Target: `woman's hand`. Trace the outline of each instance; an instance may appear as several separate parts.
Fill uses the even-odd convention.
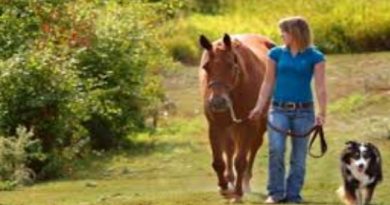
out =
[[[250,120],[258,120],[262,114],[262,108],[261,110],[260,106],[255,106],[250,112],[248,118]]]
[[[326,123],[326,119],[325,115],[321,114],[319,114],[316,116],[315,123],[316,125],[320,125],[321,126],[325,124]]]

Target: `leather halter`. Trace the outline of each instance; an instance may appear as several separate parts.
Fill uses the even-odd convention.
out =
[[[240,67],[238,63],[239,62],[234,62],[233,68],[234,70],[234,79],[233,86],[227,85],[227,84],[220,81],[213,81],[209,82],[207,86],[209,88],[218,87],[224,87],[229,93],[233,90],[234,90],[238,83],[240,74]],[[234,57],[236,60],[236,54],[233,55],[235,55]]]

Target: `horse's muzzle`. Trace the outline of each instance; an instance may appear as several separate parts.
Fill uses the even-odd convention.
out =
[[[225,98],[221,97],[213,97],[209,102],[209,106],[213,112],[225,112],[229,110],[228,102]]]

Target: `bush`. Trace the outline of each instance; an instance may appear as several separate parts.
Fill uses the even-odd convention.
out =
[[[49,156],[45,161],[35,160],[29,161],[28,167],[33,169],[41,178],[51,178],[50,173],[41,174],[45,166],[51,166],[50,155],[66,147],[71,146],[87,136],[81,123],[85,116],[85,98],[79,87],[80,83],[78,77],[72,68],[72,61],[66,52],[62,55],[58,50],[49,48],[39,51],[28,51],[24,53],[16,55],[0,63],[0,86],[4,88],[0,90],[0,130],[2,135],[11,136],[16,135],[17,130],[17,126],[21,125],[29,129],[34,128],[34,138],[40,140],[42,145],[42,151]]]
[[[22,0],[4,0],[0,2],[0,44],[2,45],[0,48],[0,59],[6,59],[17,53],[23,52],[35,46],[37,42],[51,40],[51,43],[58,43],[61,41],[65,40],[67,33],[65,28],[69,28],[72,23],[77,23],[71,16],[66,14],[69,10],[68,5],[69,0],[43,0],[45,1],[37,0],[28,1]],[[55,24],[62,25],[58,27],[52,26]]]
[[[39,29],[39,20],[35,14],[33,9],[29,5],[29,1],[22,1],[18,0],[11,3],[6,1],[0,2],[0,45],[2,45],[0,48],[0,59],[5,59],[11,56],[15,53],[26,50],[31,41],[38,36]]]
[[[78,91],[78,80],[76,75],[70,68],[72,65],[66,57],[58,56],[52,48],[40,51],[30,51],[13,57],[5,61],[0,63],[0,86],[7,89],[0,89],[0,127],[3,135],[15,135],[17,125],[22,125],[30,129],[34,126],[35,132],[35,136],[42,141],[43,150],[47,152],[70,143],[72,137],[77,133],[79,117],[83,116],[78,108],[83,99]]]
[[[121,1],[82,1],[66,0],[54,1],[50,0],[38,1],[4,1],[8,4],[0,9],[1,18],[0,35],[0,43],[8,44],[0,52],[0,86],[5,89],[0,89],[0,134],[13,137],[17,132],[17,126],[21,125],[29,129],[34,128],[34,139],[40,140],[45,160],[29,160],[27,166],[41,178],[59,177],[71,170],[72,160],[83,155],[91,147],[95,149],[112,149],[127,143],[127,136],[144,129],[146,115],[156,108],[164,96],[159,75],[170,65],[170,60],[160,42],[160,33],[154,29],[179,14],[175,12],[180,3],[178,0],[166,0],[156,3],[148,3],[142,0],[129,2]],[[6,188],[14,183],[2,183]]]
[[[193,64],[198,63],[199,59],[195,57],[198,55],[199,49],[196,45],[198,45],[195,43],[197,39],[192,39],[184,36],[182,37],[178,37],[174,39],[170,39],[163,43],[168,49],[169,47],[170,55],[172,56],[174,60],[182,62],[188,64]]]
[[[29,185],[35,181],[36,177],[35,171],[28,168],[28,163],[32,160],[36,160],[43,161],[46,156],[42,152],[39,140],[33,138],[33,134],[32,130],[29,131],[24,127],[19,126],[16,130],[16,137],[0,137],[0,182],[1,180],[0,190],[9,190],[13,188],[17,185]]]
[[[85,90],[88,94],[89,106],[88,112],[89,118],[84,124],[87,128],[91,136],[91,142],[94,149],[107,149],[121,144],[129,133],[139,130],[144,128],[145,109],[153,107],[153,103],[157,103],[163,96],[159,79],[156,76],[168,61],[164,60],[165,53],[158,43],[155,31],[147,25],[154,23],[154,17],[148,18],[145,14],[152,14],[152,10],[142,4],[134,4],[125,6],[112,3],[100,12],[96,21],[95,34],[90,46],[77,54],[77,68]]]

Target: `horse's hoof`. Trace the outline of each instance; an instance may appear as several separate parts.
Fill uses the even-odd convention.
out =
[[[224,189],[226,190],[220,190],[220,194],[224,197],[229,199],[233,197],[234,193],[234,190],[228,189]]]
[[[236,190],[235,189],[234,183],[230,182],[228,184],[228,190],[232,191]]]
[[[242,198],[243,197],[237,196],[233,196],[233,197],[230,201],[231,204],[238,204],[243,203]]]
[[[251,193],[251,187],[248,185],[244,185],[243,188],[244,193]]]
[[[235,180],[235,176],[233,175],[230,175],[226,176],[227,183],[228,182],[234,184]]]

